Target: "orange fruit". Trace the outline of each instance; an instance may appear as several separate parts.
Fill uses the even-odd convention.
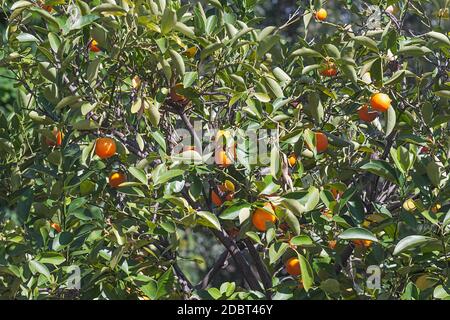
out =
[[[295,165],[297,161],[297,155],[296,157],[295,153],[291,153],[291,154],[288,159],[288,162],[291,167],[295,166]]]
[[[55,140],[50,139],[46,137],[45,139],[45,143],[49,146],[56,146],[58,147],[62,145],[62,140],[64,136],[62,132],[55,128],[52,133],[55,137]]]
[[[323,66],[320,72],[321,75],[328,77],[332,77],[336,75],[337,73],[337,68],[334,62],[326,62]]]
[[[41,8],[45,10],[50,13],[51,12],[53,11],[53,7],[49,5],[41,5]]]
[[[339,197],[342,196],[343,192],[333,188],[332,190],[331,188],[331,192],[335,200]]]
[[[140,88],[142,80],[141,82],[140,76],[136,75],[132,78],[132,87],[137,90],[138,89]]]
[[[89,48],[91,52],[95,52],[96,53],[101,51],[100,47],[98,46],[98,42],[96,40],[92,39],[89,45]]]
[[[99,138],[96,140],[95,151],[96,155],[100,157],[102,159],[106,159],[112,157],[116,152],[116,144],[113,138]]]
[[[324,9],[322,8],[317,11],[315,16],[317,20],[324,21],[327,17],[327,11]]]
[[[51,223],[51,226],[56,232],[60,233],[62,231],[61,226],[57,223]]]
[[[223,203],[223,202],[220,196],[213,190],[211,190],[211,200],[214,205],[218,207],[220,207]]]
[[[370,103],[373,109],[380,112],[386,112],[391,105],[392,100],[390,98],[387,94],[381,93],[376,93],[370,98]]]
[[[184,87],[182,83],[179,83],[177,84],[171,88],[170,92],[170,96],[173,101],[176,102],[183,103],[187,102],[187,101],[186,97],[178,93],[180,89],[183,89]]]
[[[369,109],[368,105],[363,105],[363,106],[359,108],[357,112],[360,119],[361,120],[367,122],[371,122],[377,118],[378,114],[378,113],[373,111],[369,111]]]
[[[318,132],[315,133],[316,143],[316,149],[318,153],[320,153],[326,151],[328,147],[328,140],[327,136],[324,133]]]
[[[190,47],[184,51],[184,55],[188,57],[189,58],[193,58],[196,54],[198,50],[199,49],[195,46],[191,46],[193,47]]]
[[[274,210],[274,208],[272,204],[268,202],[264,204],[264,208],[257,208],[254,212],[252,216],[252,222],[256,229],[264,233],[267,229],[267,227],[266,223],[270,222],[270,223],[274,224],[275,223],[277,219],[275,215],[267,211]]]
[[[293,276],[297,276],[301,274],[301,270],[300,265],[298,258],[293,257],[286,261],[285,265],[287,273]]]
[[[328,248],[329,248],[333,250],[334,250],[337,244],[337,241],[335,240],[329,240],[328,243]]]
[[[332,210],[331,210],[327,208],[323,208],[321,211],[321,213],[325,216],[330,219],[332,219],[333,215]]]
[[[229,192],[233,192],[235,191],[235,187],[234,183],[229,180],[225,180],[225,182],[223,184],[224,189]]]
[[[372,242],[373,241],[367,240],[353,240],[353,244],[354,243],[356,247],[365,248],[367,248],[371,246]]]
[[[223,150],[216,150],[215,155],[215,163],[221,167],[225,168],[231,165],[232,164],[232,160],[228,157],[227,153]]]
[[[126,175],[120,172],[113,172],[109,177],[109,184],[112,188],[116,188],[121,184],[127,180]]]

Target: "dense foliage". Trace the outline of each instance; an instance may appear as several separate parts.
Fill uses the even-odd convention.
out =
[[[379,1],[291,1],[274,20],[264,19],[261,14],[270,15],[270,1],[238,0],[180,1],[172,0],[45,0],[0,1],[6,26],[0,50],[0,231],[0,298],[40,299],[450,299],[449,241],[450,237],[449,130],[450,110],[448,1],[395,0]],[[14,84],[16,100],[2,89]]]

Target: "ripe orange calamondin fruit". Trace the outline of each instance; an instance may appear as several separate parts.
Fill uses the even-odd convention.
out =
[[[322,67],[320,73],[322,75],[328,77],[332,77],[336,75],[337,73],[337,68],[335,63],[330,61],[327,61]]]
[[[275,207],[269,202],[268,202],[264,204],[264,208],[257,208],[254,212],[252,216],[252,222],[256,229],[264,233],[267,229],[267,223],[271,223],[273,224],[275,223],[277,219],[275,215],[270,212],[275,210]]]
[[[286,261],[285,265],[287,273],[293,276],[297,276],[301,274],[300,262],[299,262],[298,258],[294,258],[294,257]]]
[[[322,8],[317,11],[315,16],[317,20],[324,21],[327,17],[327,11],[324,9]]]
[[[127,180],[126,175],[120,172],[113,172],[109,177],[109,184],[112,188],[116,188]]]
[[[223,203],[222,199],[221,198],[217,193],[216,191],[212,190],[211,191],[211,201],[215,206],[220,207]]]
[[[372,242],[373,241],[367,240],[353,240],[353,244],[354,243],[356,247],[365,248],[367,248],[371,246]]]
[[[91,52],[95,52],[96,53],[101,51],[100,47],[98,46],[98,42],[94,39],[93,39],[90,41],[89,48]]]
[[[60,233],[62,231],[61,226],[57,223],[53,222],[55,223],[51,223],[50,227],[51,225],[51,229],[52,227],[56,232]]]
[[[360,119],[361,120],[367,122],[371,122],[375,120],[377,118],[378,114],[377,112],[371,111],[369,109],[368,105],[364,105],[360,107],[357,112]]]
[[[370,103],[373,109],[380,112],[386,112],[389,108],[391,105],[392,100],[390,98],[387,94],[381,93],[376,93],[370,98]]]
[[[295,165],[297,162],[297,157],[295,153],[291,153],[288,159],[288,162],[291,167],[295,166]]]
[[[95,151],[96,155],[100,157],[102,159],[106,159],[112,157],[116,152],[116,144],[113,138],[99,138],[96,140]]]
[[[64,136],[62,132],[55,128],[52,133],[55,137],[55,140],[50,139],[46,137],[45,140],[46,144],[49,146],[56,146],[58,147],[62,145],[62,141]]]
[[[328,147],[328,140],[327,136],[324,133],[318,132],[315,133],[316,145],[316,149],[318,153],[320,153],[326,151]]]

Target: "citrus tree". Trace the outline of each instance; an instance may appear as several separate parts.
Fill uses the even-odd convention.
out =
[[[449,299],[450,188],[449,181],[449,74],[448,1],[393,0],[351,1],[300,1],[282,24],[268,27],[257,13],[268,6],[266,1],[246,0],[173,1],[169,0],[76,0],[16,1],[2,0],[2,19],[6,22],[0,52],[1,78],[14,84],[17,92],[14,106],[0,107],[0,298],[34,299]]]

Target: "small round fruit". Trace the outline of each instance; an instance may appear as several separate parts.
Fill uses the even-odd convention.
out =
[[[98,46],[98,42],[94,39],[92,39],[89,45],[89,47],[90,51],[96,53],[101,51],[100,47]]]
[[[215,155],[215,163],[220,167],[226,168],[232,164],[232,160],[228,157],[227,153],[223,150],[216,150]]]
[[[102,159],[106,159],[111,157],[115,155],[116,151],[116,144],[113,138],[99,138],[96,140],[95,151],[96,155],[100,157]]]
[[[53,11],[53,7],[49,5],[41,5],[41,8],[45,10],[50,13]]]
[[[272,223],[273,225],[276,221],[276,216],[268,211],[269,210],[273,210],[273,206],[269,202],[264,205],[264,208],[257,208],[254,212],[252,216],[252,222],[256,229],[264,233],[267,229],[267,223]]]
[[[370,103],[373,109],[380,112],[386,112],[389,108],[391,105],[392,100],[390,98],[387,94],[381,93],[376,93],[370,98]]]
[[[295,165],[297,162],[297,155],[296,157],[295,153],[291,153],[291,154],[288,159],[288,162],[291,167],[295,166]]]
[[[322,21],[324,21],[327,17],[327,11],[323,8],[319,9],[316,13],[316,16],[315,16],[317,20]]]
[[[413,199],[409,198],[411,199],[407,199],[403,204],[403,207],[406,211],[411,212],[416,210],[416,205]]]
[[[332,77],[336,75],[338,71],[335,63],[328,61],[323,66],[320,72],[321,75],[328,77]]]
[[[373,241],[367,240],[353,240],[353,244],[354,243],[356,247],[365,248],[367,248],[371,246],[372,242]]]
[[[375,120],[377,118],[378,114],[378,113],[373,111],[369,111],[368,105],[363,105],[363,106],[359,108],[357,112],[360,119],[361,120],[367,122],[371,122]]]
[[[315,133],[316,143],[316,148],[318,153],[320,153],[326,151],[328,147],[328,140],[327,136],[324,133],[318,132]]]
[[[55,146],[59,147],[62,145],[62,141],[64,136],[62,132],[55,128],[52,133],[55,137],[55,140],[50,139],[46,137],[45,140],[45,141],[48,146]]]
[[[109,177],[109,184],[112,188],[116,188],[127,180],[126,175],[120,172],[113,172]]]
[[[287,273],[293,276],[299,276],[301,273],[300,263],[298,259],[299,258],[290,258],[290,259],[286,261],[285,265]]]
[[[235,192],[235,187],[234,183],[229,180],[225,180],[224,184],[223,185],[225,190],[229,192]]]
[[[328,243],[328,248],[332,249],[333,250],[336,248],[337,242],[336,240],[329,240]]]
[[[51,223],[51,228],[52,228],[58,233],[60,233],[62,231],[61,226],[57,223]]]
[[[222,206],[223,202],[220,196],[213,190],[211,190],[211,200],[213,204],[217,207],[218,207]]]
[[[184,55],[188,57],[189,58],[193,58],[196,54],[198,50],[199,49],[195,46],[191,46],[193,47],[190,47],[184,51]]]
[[[433,213],[437,213],[441,208],[442,207],[441,204],[438,203],[432,207],[431,210]]]
[[[133,89],[135,89],[136,90],[140,88],[142,80],[141,82],[140,76],[136,75],[132,78],[132,85]]]

